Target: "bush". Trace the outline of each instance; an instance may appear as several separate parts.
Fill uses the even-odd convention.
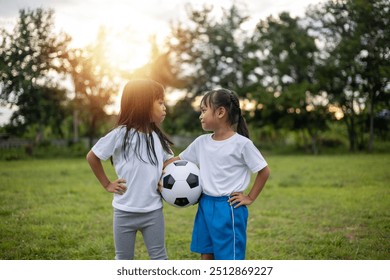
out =
[[[75,158],[84,157],[87,153],[89,149],[82,143],[63,145],[65,146],[55,146],[49,143],[45,142],[44,144],[38,146],[34,146],[30,144],[20,147],[1,149],[0,156],[0,160],[8,160],[6,161],[20,160],[30,158],[42,158],[40,159],[49,158]]]

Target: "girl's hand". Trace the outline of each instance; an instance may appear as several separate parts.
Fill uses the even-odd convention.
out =
[[[127,186],[125,185],[126,181],[123,179],[118,179],[113,182],[108,183],[108,185],[104,188],[109,192],[114,193],[119,195],[123,195],[126,191],[127,190]]]
[[[162,170],[162,173],[159,181],[157,186],[157,190],[160,194],[162,192],[163,184],[163,180],[162,180],[164,173],[165,175],[165,170]]]
[[[242,205],[249,205],[253,203],[253,201],[249,196],[239,192],[235,192],[231,194],[229,199],[228,201],[230,204],[230,206],[234,205],[234,208],[236,208]]]

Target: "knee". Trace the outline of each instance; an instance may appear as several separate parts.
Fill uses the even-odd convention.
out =
[[[156,247],[154,248],[149,248],[148,252],[151,260],[166,260],[168,259],[165,247]]]

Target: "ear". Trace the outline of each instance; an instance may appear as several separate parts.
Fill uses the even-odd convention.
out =
[[[218,109],[217,107],[216,114],[218,118],[223,118],[226,114],[226,108],[224,107],[219,107]]]

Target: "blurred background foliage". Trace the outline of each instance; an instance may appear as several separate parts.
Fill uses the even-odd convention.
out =
[[[313,153],[356,151],[380,152],[389,150],[390,101],[390,2],[386,0],[335,0],[308,7],[304,17],[292,17],[286,12],[260,20],[253,31],[243,28],[249,17],[236,3],[224,10],[220,17],[215,16],[212,5],[198,9],[186,5],[187,20],[172,23],[170,33],[161,46],[152,37],[150,60],[146,65],[132,71],[125,71],[112,65],[107,55],[110,51],[106,30],[102,27],[95,41],[85,48],[71,48],[72,39],[68,34],[54,32],[54,10],[36,9],[22,9],[13,31],[9,32],[0,26],[0,105],[14,109],[10,121],[0,128],[1,142],[8,143],[22,141],[23,145],[2,144],[3,154],[12,154],[14,147],[23,147],[27,155],[39,154],[42,147],[48,151],[50,146],[69,147],[74,150],[68,154],[81,154],[101,136],[114,126],[116,117],[112,109],[124,81],[139,77],[155,79],[166,87],[168,103],[168,115],[163,124],[164,130],[170,135],[184,139],[182,146],[202,132],[198,119],[199,98],[205,91],[218,87],[225,87],[236,91],[240,97],[241,105],[250,128],[252,140],[263,149],[277,153],[296,152]],[[181,96],[172,99],[168,96]]]

